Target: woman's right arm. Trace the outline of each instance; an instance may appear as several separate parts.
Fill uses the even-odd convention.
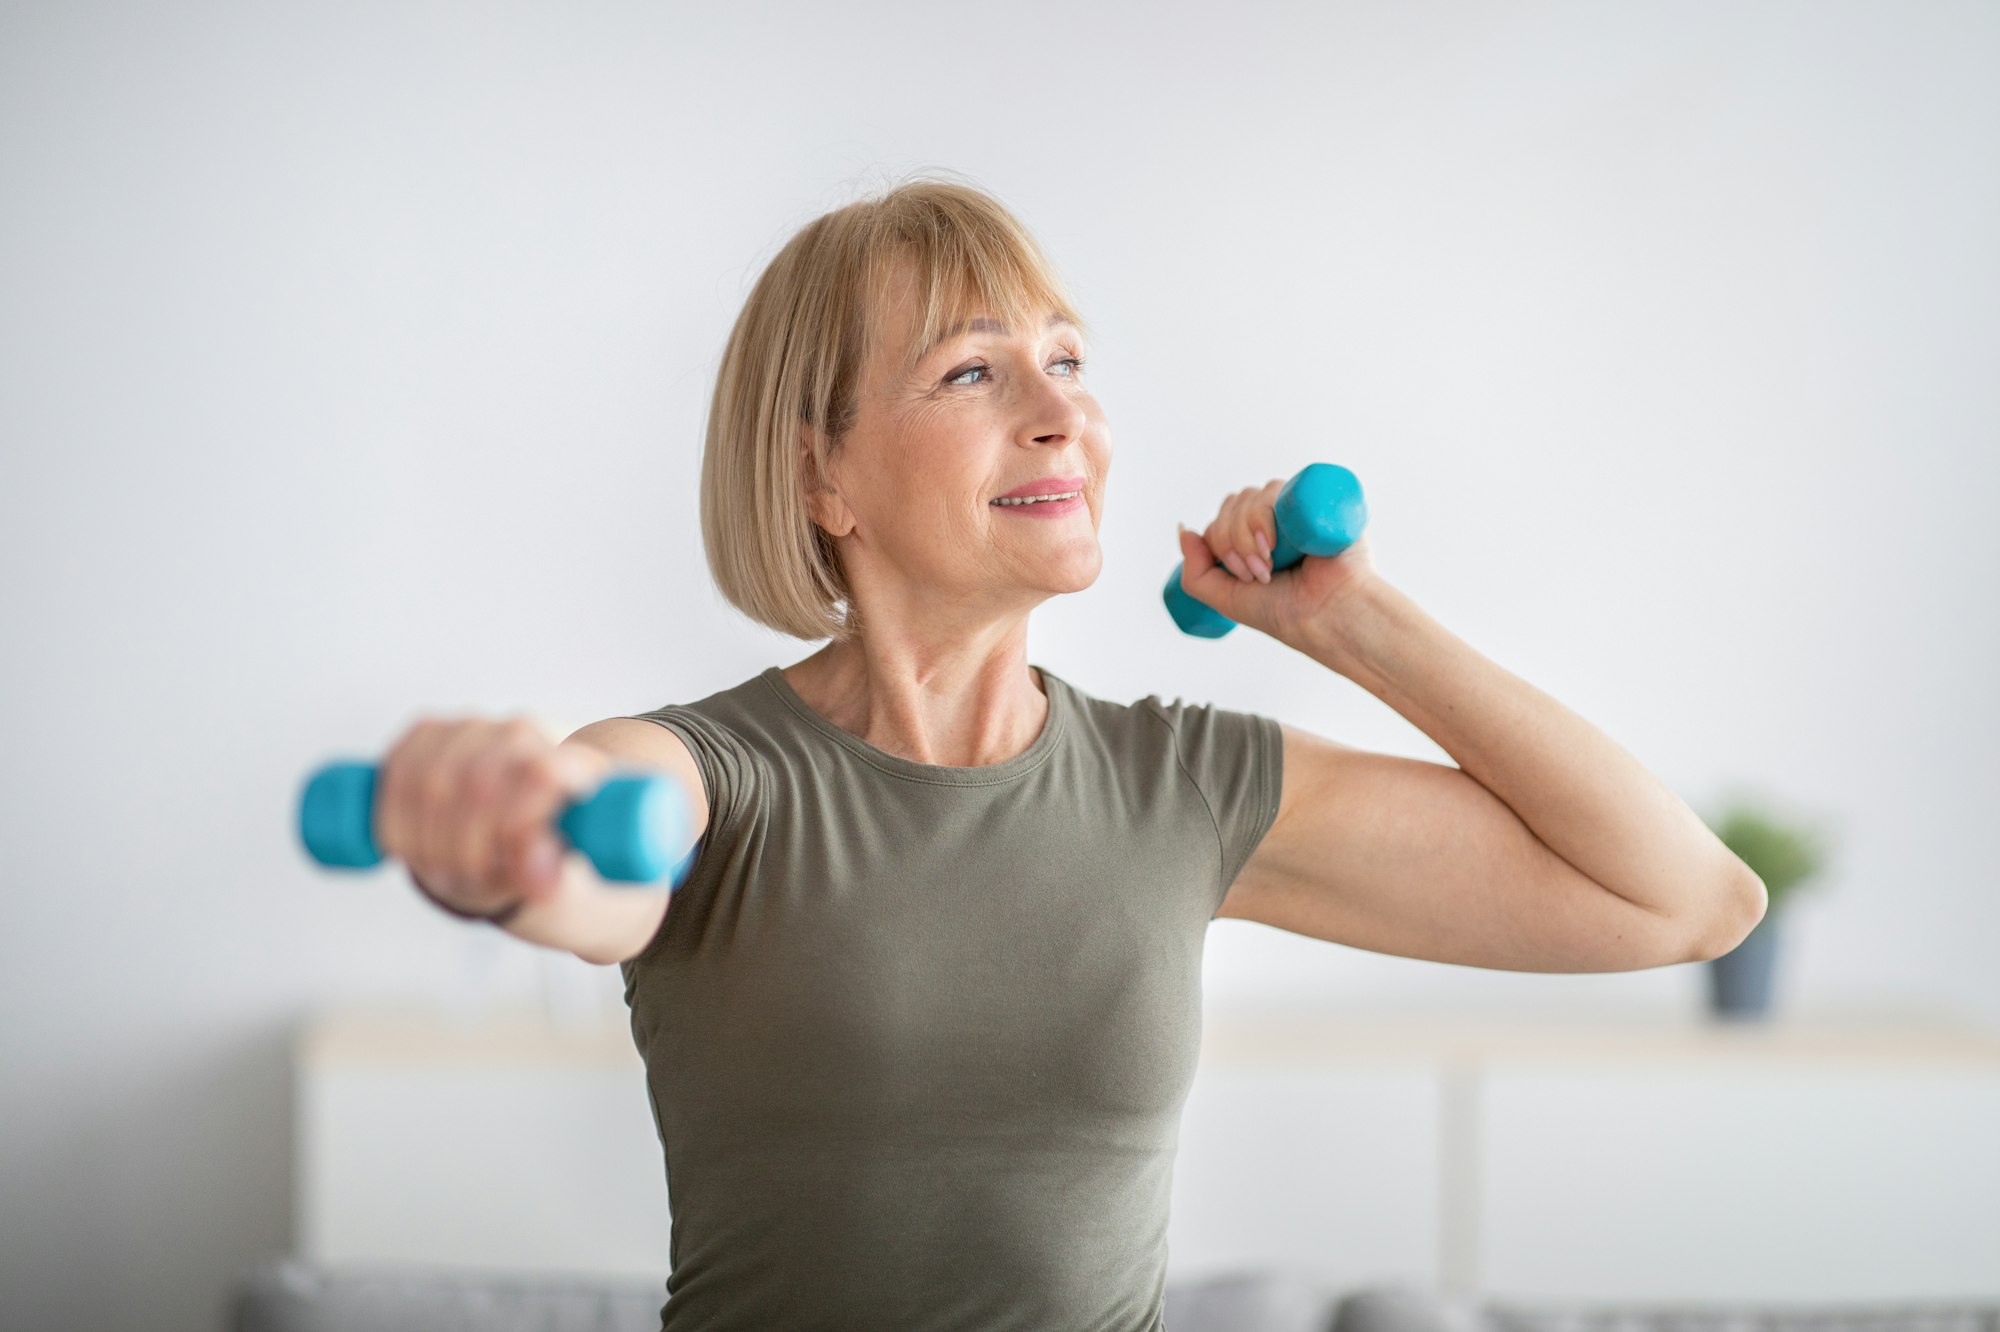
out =
[[[708,828],[708,798],[697,764],[678,735],[647,720],[616,718],[589,724],[555,745],[524,717],[498,722],[474,718],[460,721],[426,720],[412,727],[384,759],[377,813],[377,841],[384,853],[401,858],[418,887],[442,907],[485,916],[519,903],[500,928],[529,942],[568,952],[599,966],[635,957],[657,933],[672,900],[666,886],[610,885],[600,878],[586,857],[566,845],[553,827],[554,813],[570,800],[585,798],[614,770],[653,770],[673,779],[688,798],[691,832],[686,845],[668,848],[670,863],[678,861]],[[535,852],[560,855],[554,867],[535,868]]]
[[[572,852],[563,858],[561,886],[549,901],[529,903],[501,928],[523,939],[572,952],[587,962],[608,966],[636,956],[655,937],[672,899],[666,891],[606,884],[583,855]],[[557,749],[583,745],[605,756],[611,767],[647,769],[667,773],[688,796],[692,833],[686,846],[670,848],[669,860],[676,863],[707,830],[709,808],[704,783],[695,760],[679,736],[654,722],[622,717],[591,723],[566,738]]]
[[[570,952],[595,965],[611,965],[638,955],[658,932],[672,898],[665,890],[605,883],[585,856],[572,851],[563,857],[560,881],[554,893],[542,900],[530,900],[501,928],[524,940]],[[688,796],[693,835],[686,846],[670,848],[669,859],[676,863],[707,829],[708,802],[700,772],[684,742],[666,727],[633,718],[614,718],[586,725],[560,743],[558,751],[581,747],[603,757],[603,770],[640,768],[667,773]]]

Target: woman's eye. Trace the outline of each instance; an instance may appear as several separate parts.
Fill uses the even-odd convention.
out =
[[[990,375],[990,367],[983,364],[974,364],[950,376],[945,382],[949,384],[964,384],[970,386],[965,377],[976,374]],[[1066,365],[1070,367],[1067,377],[1075,379],[1084,366],[1083,358],[1075,356],[1064,356],[1051,363],[1057,365]]]

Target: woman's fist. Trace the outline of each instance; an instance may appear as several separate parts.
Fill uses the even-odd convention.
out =
[[[1376,578],[1367,531],[1335,557],[1306,556],[1285,571],[1273,571],[1270,558],[1277,542],[1275,505],[1287,482],[1275,479],[1260,487],[1246,487],[1226,497],[1215,519],[1200,533],[1181,526],[1182,590],[1234,621],[1249,625],[1296,647],[1306,629],[1329,624],[1342,602]]]
[[[581,744],[557,745],[531,720],[517,716],[506,720],[420,718],[391,747],[378,770],[374,832],[379,849],[402,860],[414,877],[442,903],[470,914],[489,916],[509,906],[548,899],[559,889],[565,842],[554,822],[568,804],[587,797],[610,774],[611,757]]]

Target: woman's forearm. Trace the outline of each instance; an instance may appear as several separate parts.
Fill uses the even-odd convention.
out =
[[[1666,785],[1594,725],[1547,694],[1483,656],[1392,585],[1377,578],[1342,607],[1338,620],[1318,627],[1298,649],[1380,698],[1443,748],[1463,770],[1507,804],[1552,851],[1613,893],[1663,914],[1698,921],[1712,921],[1718,913],[1754,922],[1764,909],[1763,884]]]
[[[657,931],[668,908],[669,895],[663,890],[620,887],[605,884],[581,853],[572,850],[565,856],[558,889],[548,898],[529,903],[499,928],[527,942],[573,954],[594,965],[608,965],[636,954]]]

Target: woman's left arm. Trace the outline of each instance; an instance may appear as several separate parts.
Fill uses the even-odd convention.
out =
[[[1392,585],[1377,578],[1343,609],[1336,628],[1294,646],[1371,692],[1434,740],[1465,772],[1507,805],[1546,846],[1598,885],[1658,915],[1691,923],[1701,936],[1736,944],[1764,913],[1763,884],[1671,789],[1595,725],[1537,687],[1483,656]]]
[[[1281,572],[1275,583],[1241,581],[1216,565],[1207,539],[1184,533],[1184,587],[1232,618],[1257,626],[1376,695],[1436,742],[1459,767],[1359,750],[1285,725],[1284,789],[1276,821],[1230,889],[1221,913],[1404,956],[1535,971],[1623,971],[1716,956],[1736,946],[1764,914],[1764,886],[1677,795],[1598,728],[1544,692],[1480,654],[1376,573],[1364,548]],[[1232,544],[1227,526],[1209,534],[1255,559],[1254,537],[1270,510],[1249,499],[1248,540]]]

